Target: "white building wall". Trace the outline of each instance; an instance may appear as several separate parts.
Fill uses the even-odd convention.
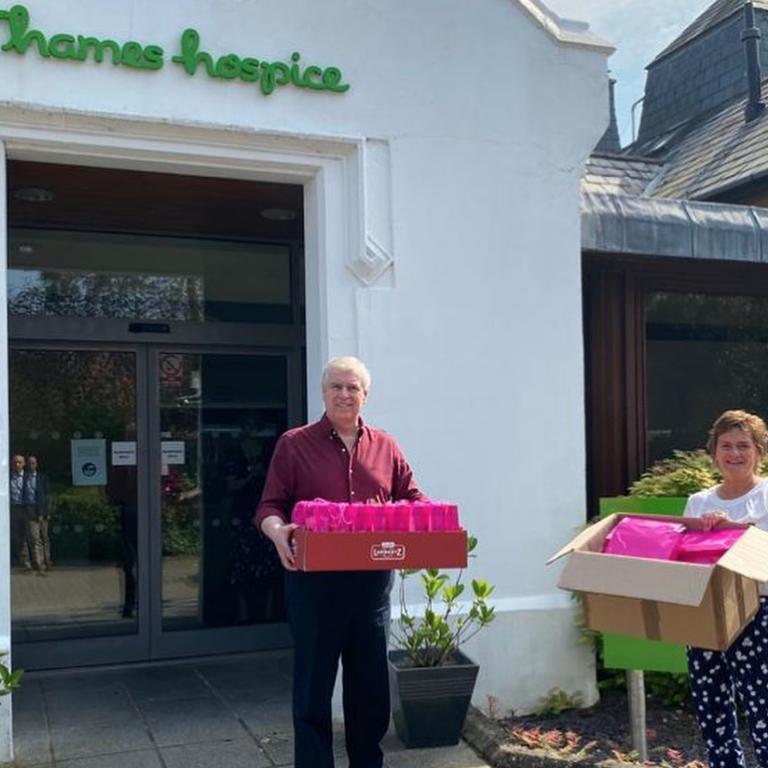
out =
[[[366,140],[360,222],[393,264],[367,286],[347,266],[357,245],[352,231],[346,245],[308,266],[310,414],[317,414],[319,361],[327,354],[356,353],[366,359],[375,375],[368,420],[397,434],[428,494],[458,500],[465,524],[480,538],[479,558],[470,573],[495,582],[500,617],[475,645],[483,666],[475,703],[482,705],[492,696],[501,710],[527,708],[554,686],[594,698],[592,663],[571,635],[569,600],[555,590],[556,570],[543,563],[585,519],[583,385],[578,182],[583,161],[607,125],[606,45],[580,27],[560,22],[535,0],[431,0],[396,4],[383,0],[296,0],[267,4],[239,0],[131,1],[116,5],[95,0],[29,0],[30,26],[50,36],[62,32],[163,46],[166,62],[161,71],[139,71],[122,66],[43,59],[34,51],[0,53],[0,105],[23,106],[39,125],[42,113],[91,113],[106,118],[91,125],[95,144],[105,135],[118,143],[123,119],[130,118],[154,127],[205,125],[241,146],[266,135],[293,137],[337,137]],[[198,28],[203,51],[285,61],[298,50],[304,63],[340,66],[351,90],[341,95],[284,87],[265,97],[256,85],[189,75],[171,61],[184,27]],[[308,217],[308,243],[322,238],[324,201]],[[9,632],[8,605],[0,599],[0,635]],[[15,149],[10,139],[8,155],[34,158],[34,149]],[[199,172],[206,173],[205,149],[200,146]],[[0,43],[7,38],[7,23],[0,20]]]

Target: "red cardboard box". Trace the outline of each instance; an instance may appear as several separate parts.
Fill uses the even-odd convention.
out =
[[[400,532],[394,531],[339,533],[320,533],[301,527],[294,531],[297,568],[304,571],[333,571],[441,568],[462,568],[467,566],[467,534],[465,530],[433,532]]]

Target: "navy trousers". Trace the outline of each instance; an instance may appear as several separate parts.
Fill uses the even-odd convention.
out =
[[[730,648],[723,652],[710,651],[696,648],[688,648],[688,665],[693,697],[698,721],[707,750],[711,768],[746,768],[744,753],[738,736],[736,700],[737,695],[747,716],[750,734],[760,768],[768,768],[768,598],[761,598],[759,611]]]
[[[388,570],[367,572],[286,573],[286,608],[294,645],[293,714],[295,745],[295,768],[334,768],[331,701],[340,658],[343,665],[343,703],[346,745],[350,768],[381,768],[384,759],[379,743],[388,730],[390,716],[387,653],[392,575]]]

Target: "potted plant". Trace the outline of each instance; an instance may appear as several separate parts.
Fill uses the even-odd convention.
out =
[[[400,619],[393,631],[396,648],[389,653],[390,686],[392,697],[393,717],[397,734],[407,748],[452,745],[458,743],[478,673],[478,666],[460,650],[460,646],[489,624],[494,618],[494,609],[486,603],[495,588],[485,580],[472,580],[472,603],[467,611],[461,613],[459,600],[465,591],[462,569],[453,580],[448,574],[435,569],[400,571],[399,595],[400,605]],[[406,584],[416,577],[420,578],[425,599],[423,614],[415,615],[406,603]],[[471,535],[468,539],[468,550],[471,557],[478,541]]]

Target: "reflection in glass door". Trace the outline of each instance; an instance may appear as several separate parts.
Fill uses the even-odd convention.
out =
[[[144,345],[114,349],[18,347],[10,349],[11,450],[18,472],[11,474],[12,631],[16,663],[31,669],[285,647],[282,569],[271,545],[251,523],[277,437],[289,426],[289,376],[289,355],[160,350]]]
[[[137,457],[140,451],[137,423],[137,352],[125,351],[32,348],[10,350],[10,454],[14,457],[11,478],[12,639],[15,645],[37,646],[39,655],[55,664],[56,655],[64,653],[66,641],[110,637],[114,652],[125,655],[141,653],[138,614],[138,496]],[[109,651],[95,654],[93,660],[109,660]],[[127,636],[131,644],[114,644],[114,639]]]
[[[195,353],[166,351],[157,353],[156,364],[159,395],[161,563],[162,629],[163,633],[283,622],[282,569],[271,545],[253,528],[252,519],[262,490],[269,458],[278,436],[288,427],[286,358],[282,355]]]

